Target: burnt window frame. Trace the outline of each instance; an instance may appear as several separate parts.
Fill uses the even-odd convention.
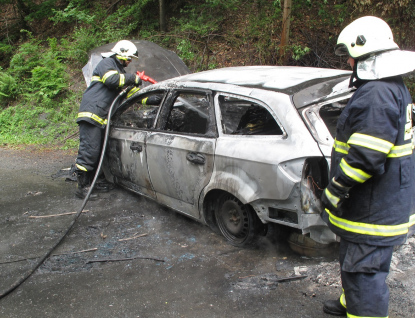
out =
[[[185,89],[173,89],[169,92],[162,105],[160,109],[155,127],[156,130],[161,132],[173,134],[193,136],[197,136],[211,138],[218,138],[218,133],[216,128],[216,124],[215,107],[213,101],[213,94],[211,90],[187,88]],[[166,130],[167,120],[168,122],[169,115],[176,99],[180,94],[202,94],[206,96],[209,104],[208,120],[208,124],[206,133],[202,134],[197,133],[181,132]]]
[[[111,127],[116,128],[130,129],[139,130],[154,130],[159,117],[160,111],[169,93],[169,89],[157,89],[149,91],[143,93],[137,92],[135,95],[128,99],[123,100],[123,102],[119,105],[117,107],[113,112],[111,119]],[[141,100],[151,95],[159,94],[158,93],[162,94],[163,96],[159,105],[152,127],[146,128],[135,127],[123,125],[117,125],[114,120],[114,116],[120,115],[119,112],[124,112],[131,106],[139,100]],[[148,105],[151,106],[153,105]]]
[[[274,138],[287,139],[287,132],[278,117],[275,111],[267,104],[264,101],[243,95],[220,91],[215,93],[215,98],[216,116],[217,116],[216,120],[219,124],[218,129],[220,136],[234,137],[265,138]],[[241,135],[225,133],[223,125],[222,114],[221,106],[219,100],[220,96],[226,96],[239,99],[257,104],[267,110],[268,112],[273,118],[276,123],[279,127],[283,134],[277,134],[269,135],[263,134]]]
[[[325,121],[321,118],[320,114],[320,110],[323,106],[344,100],[348,100],[353,96],[354,92],[334,98],[316,104],[312,104],[301,109],[301,115],[308,129],[315,140],[320,143],[327,146],[332,146],[335,136],[332,136],[327,126]],[[317,117],[324,124],[324,128],[317,127],[313,124],[310,115]],[[344,111],[344,108],[348,105],[346,104],[341,111]],[[325,138],[322,134],[326,134]]]

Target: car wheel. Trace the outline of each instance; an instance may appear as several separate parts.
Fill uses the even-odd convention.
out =
[[[218,203],[215,209],[215,217],[217,226],[222,234],[232,245],[241,247],[251,245],[257,241],[259,232],[262,229],[261,224],[262,224],[258,218],[253,212],[249,205],[245,205],[232,195],[228,194],[224,194],[219,198]]]

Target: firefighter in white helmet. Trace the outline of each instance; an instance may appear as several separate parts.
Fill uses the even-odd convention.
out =
[[[414,225],[415,197],[415,163],[412,144],[412,103],[410,94],[404,84],[401,75],[414,70],[415,53],[401,51],[393,39],[392,31],[386,22],[379,18],[368,16],[356,20],[346,27],[339,35],[335,52],[339,55],[348,55],[348,62],[353,69],[350,84],[357,89],[339,118],[331,159],[330,181],[321,198],[325,210],[321,216],[332,231],[340,237],[340,262],[343,293],[339,299],[326,301],[323,307],[324,312],[337,316],[362,317],[388,317],[389,292],[385,281],[389,271],[394,246],[405,242],[410,227]]]
[[[105,129],[109,109],[114,99],[122,89],[131,85],[138,86],[142,83],[139,76],[135,74],[127,74],[124,68],[127,67],[133,58],[138,58],[137,48],[131,41],[123,40],[115,44],[110,52],[102,54],[103,60],[100,61],[93,72],[91,82],[83,95],[77,119],[77,122],[79,126],[80,142],[76,164],[76,171],[78,183],[76,194],[77,197],[83,199],[87,194],[98,164],[102,147],[102,143],[105,135]],[[108,190],[109,184],[97,184],[97,188],[104,190]],[[90,199],[96,198],[96,194],[91,194]]]

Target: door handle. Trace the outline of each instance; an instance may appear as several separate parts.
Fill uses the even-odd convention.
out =
[[[130,148],[132,151],[141,152],[142,152],[142,146],[140,145],[136,142],[132,142],[130,146]]]
[[[198,153],[190,152],[186,155],[186,159],[191,162],[195,164],[201,165],[205,164],[205,158],[202,154]]]

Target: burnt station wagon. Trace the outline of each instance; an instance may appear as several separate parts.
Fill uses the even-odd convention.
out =
[[[186,75],[166,80],[147,87],[122,102],[112,116],[108,148],[104,165],[104,171],[108,180],[136,193],[141,194],[220,231],[232,245],[242,246],[253,242],[263,233],[267,223],[276,223],[292,228],[296,232],[320,244],[329,244],[337,239],[320,218],[321,206],[319,198],[328,181],[329,162],[337,118],[353,93],[348,87],[350,72],[341,70],[294,67],[252,66],[226,68]]]

